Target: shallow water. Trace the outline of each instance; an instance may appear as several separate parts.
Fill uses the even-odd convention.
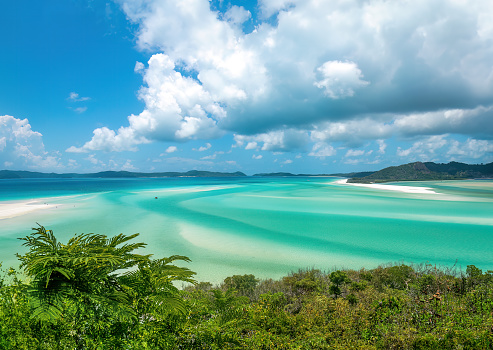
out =
[[[408,193],[340,184],[335,183],[335,178],[263,178],[218,179],[190,178],[168,179],[128,179],[0,180],[0,202],[41,198],[41,203],[53,204],[50,208],[0,220],[0,258],[7,266],[16,264],[14,253],[23,251],[18,238],[29,234],[37,222],[54,231],[61,241],[65,241],[75,233],[92,232],[109,235],[141,233],[140,240],[148,244],[146,251],[159,257],[177,254],[189,256],[193,262],[187,266],[198,273],[197,279],[218,282],[230,275],[252,273],[259,277],[279,277],[293,270],[309,267],[328,269],[336,267],[369,268],[390,262],[423,263],[463,267],[473,264],[483,269],[493,269],[492,237],[493,233],[493,181],[466,181],[401,183],[393,185],[427,187],[437,193]]]

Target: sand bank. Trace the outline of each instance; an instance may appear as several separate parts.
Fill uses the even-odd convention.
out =
[[[45,203],[39,200],[30,200],[28,201],[22,201],[8,202],[0,203],[0,219],[6,219],[15,217],[19,216],[35,211],[45,209],[54,208],[60,204],[51,204]]]
[[[345,184],[355,186],[372,188],[382,190],[395,191],[407,193],[420,194],[439,194],[428,187],[406,186],[395,185],[379,184],[367,184],[351,183],[347,183],[347,178],[342,180],[338,180],[334,183],[341,184]]]

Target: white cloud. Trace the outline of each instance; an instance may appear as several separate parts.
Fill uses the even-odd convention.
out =
[[[81,97],[78,93],[74,92],[72,92],[68,95],[70,96],[66,99],[72,102],[78,102],[87,101],[91,99],[90,97]]]
[[[350,146],[361,146],[364,141],[382,138],[391,136],[394,131],[393,126],[389,123],[372,120],[371,118],[365,118],[361,120],[354,120],[343,122],[325,122],[315,125],[314,129],[311,132],[311,140],[318,142],[322,141],[327,142],[342,142]]]
[[[5,115],[0,117],[0,161],[11,166],[24,167],[41,170],[62,168],[63,166],[60,162],[60,157],[58,153],[50,153],[46,151],[42,138],[42,134],[36,131],[33,131],[29,123],[28,119],[19,119],[12,116]]]
[[[261,155],[253,155],[252,158],[253,159],[259,160],[263,158],[263,156]]]
[[[89,156],[83,159],[87,160],[94,165],[96,165],[100,163],[101,163],[95,156],[94,154],[89,154],[91,155],[87,155]]]
[[[165,152],[168,153],[172,153],[177,151],[178,150],[176,146],[169,146],[166,150]]]
[[[409,157],[412,159],[417,159],[423,161],[432,161],[437,154],[436,152],[447,144],[446,137],[449,135],[441,135],[437,136],[432,136],[416,142],[410,148],[406,149],[402,149],[399,146],[397,150],[397,155],[401,157]]]
[[[392,136],[417,137],[456,133],[476,139],[493,138],[493,72],[490,65],[493,60],[493,27],[487,14],[493,11],[492,1],[486,0],[470,2],[456,0],[376,1],[262,0],[258,1],[259,21],[252,33],[245,34],[238,24],[250,19],[252,15],[242,7],[233,6],[224,14],[212,10],[208,0],[190,0],[185,3],[171,0],[119,0],[129,20],[138,26],[138,47],[153,54],[146,67],[138,62],[134,69],[142,74],[144,83],[138,95],[146,106],[140,114],[128,116],[128,125],[111,132],[95,131],[93,139],[80,148],[74,147],[70,151],[119,151],[133,149],[141,143],[156,141],[181,141],[216,138],[230,132],[234,134],[237,147],[242,142],[252,150],[255,142],[262,150],[285,151],[307,148],[307,144],[342,142],[345,147],[358,148],[367,140],[382,140],[378,153],[385,154],[385,139]],[[319,149],[310,153],[325,153]]]
[[[384,140],[380,140],[382,139],[378,140],[377,141],[377,142],[379,146],[379,148],[378,153],[383,154],[385,154],[385,151],[387,147],[387,145]]]
[[[259,143],[262,143],[261,149],[265,151],[271,151],[275,152],[284,151],[291,151],[297,149],[304,148],[309,140],[309,137],[306,131],[293,129],[287,129],[285,130],[275,131],[263,134],[259,134],[251,136],[247,135],[234,135],[234,139],[236,142],[236,146],[242,146],[247,143],[246,149],[252,149],[257,148]]]
[[[455,140],[451,142],[451,146],[446,155],[452,156],[454,160],[456,157],[460,159],[462,158],[475,159],[483,158],[488,154],[490,154],[488,158],[491,159],[493,151],[493,142],[486,140],[469,139],[462,143]]]
[[[196,151],[202,152],[207,150],[211,148],[213,146],[209,143],[207,143],[203,146],[199,147],[200,148]]]
[[[488,134],[493,135],[493,106],[486,107],[481,106],[471,109],[451,109],[432,112],[418,113],[399,116],[395,119],[394,126],[397,131],[405,135],[421,135],[441,133],[453,133],[470,135],[479,134]]]
[[[354,90],[365,86],[369,84],[369,82],[362,80],[363,74],[355,62],[328,61],[316,69],[320,74],[320,80],[316,81],[314,84],[317,88],[324,89],[324,94],[328,97],[334,99],[349,97],[354,95]]]
[[[337,153],[335,148],[323,142],[318,142],[313,146],[312,150],[309,154],[309,156],[312,156],[322,158],[333,156]]]
[[[109,152],[114,151],[118,152],[125,151],[137,151],[136,145],[144,143],[149,143],[150,141],[141,136],[139,137],[135,135],[135,131],[133,129],[126,127],[122,127],[116,132],[106,127],[98,128],[93,131],[94,135],[92,139],[84,144],[82,147],[78,147],[72,146],[66,150],[66,152],[73,153],[85,153],[93,151],[105,151]]]
[[[248,142],[246,146],[245,145],[245,150],[247,150],[256,149],[258,146],[257,142],[251,141],[253,142]]]
[[[1,138],[0,139],[0,151],[3,151],[5,148],[7,144],[7,140],[5,136]]]
[[[360,156],[365,154],[365,151],[363,150],[348,150],[345,156],[346,157],[355,157]]]
[[[145,65],[141,62],[137,61],[134,67],[134,72],[139,73],[143,73],[145,70]]]
[[[126,160],[125,164],[121,167],[121,170],[128,171],[133,171],[138,169],[136,167],[132,165],[132,161],[130,160]]]
[[[87,109],[87,107],[83,106],[85,107],[78,107],[73,109],[75,112],[80,114],[85,112]]]
[[[224,18],[229,22],[235,24],[241,24],[248,20],[251,16],[251,12],[247,10],[243,7],[234,5],[224,14]]]
[[[288,159],[283,162],[281,163],[284,164],[290,164],[294,162],[290,159]]]
[[[217,155],[215,152],[214,154],[202,157],[199,159],[208,160],[206,159],[212,160],[216,159]]]
[[[268,18],[274,15],[283,10],[285,10],[297,3],[300,1],[298,0],[259,0],[258,2],[261,12],[261,13],[264,18]]]

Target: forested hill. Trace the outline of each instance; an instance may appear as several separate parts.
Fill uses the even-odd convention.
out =
[[[0,170],[0,179],[43,178],[134,178],[167,177],[242,177],[247,176],[241,172],[228,173],[192,170],[187,172],[169,172],[147,173],[120,171],[107,171],[95,173],[82,174],[72,173],[65,173],[61,174],[55,173],[47,173],[24,171],[20,171]]]
[[[472,165],[456,162],[451,162],[447,164],[439,164],[431,162],[415,162],[408,164],[386,168],[364,177],[354,177],[349,179],[348,182],[353,183],[370,183],[396,181],[416,181],[439,180],[453,180],[479,178],[493,178],[493,163]]]

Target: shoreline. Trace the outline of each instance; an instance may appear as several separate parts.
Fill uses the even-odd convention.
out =
[[[437,195],[441,193],[436,192],[429,187],[407,186],[394,185],[378,184],[369,184],[347,183],[348,179],[341,179],[343,180],[338,180],[333,183],[339,184],[355,186],[360,187],[364,187],[382,190],[393,191],[414,194],[435,194]]]
[[[40,210],[54,208],[61,204],[52,204],[44,203],[40,200],[28,200],[26,201],[14,202],[4,203],[0,203],[0,220],[4,219],[8,219],[24,215],[25,214]]]
[[[14,200],[0,201],[0,220],[9,219],[13,218],[37,211],[41,210],[57,208],[65,205],[59,202],[71,198],[79,197],[81,195],[68,195],[66,196],[62,196],[46,197],[27,199]]]

